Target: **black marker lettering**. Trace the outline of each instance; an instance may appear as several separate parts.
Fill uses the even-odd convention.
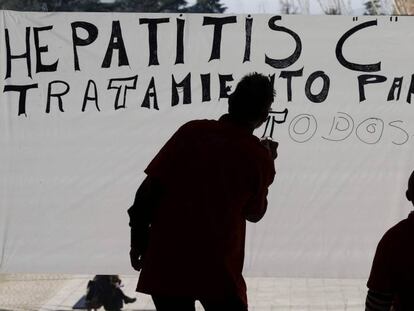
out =
[[[365,28],[373,26],[377,26],[377,19],[372,21],[364,22],[354,27],[345,33],[339,40],[336,46],[336,57],[341,65],[348,69],[356,71],[369,72],[375,72],[381,70],[381,62],[373,64],[359,64],[353,63],[345,59],[343,52],[343,46],[346,40],[350,37],[355,33]]]
[[[86,105],[88,101],[94,101],[95,103],[95,105],[98,111],[100,111],[100,109],[98,105],[98,93],[96,84],[93,80],[89,80],[87,86],[84,97],[82,108],[82,112],[84,112],[86,108]],[[92,86],[93,86],[93,93],[91,97],[89,94],[89,92]]]
[[[208,25],[214,25],[214,29],[213,42],[211,55],[209,61],[213,60],[214,59],[220,59],[221,50],[221,46],[222,30],[224,25],[227,24],[236,23],[237,21],[237,17],[235,16],[228,16],[224,17],[204,17],[203,24],[203,26]]]
[[[322,137],[322,138],[330,141],[342,141],[346,139],[352,134],[354,127],[354,122],[353,118],[349,115],[343,112],[338,112],[338,116],[335,116],[333,119],[331,128],[327,137],[323,136]]]
[[[57,80],[49,83],[48,87],[47,104],[46,109],[46,113],[50,113],[51,102],[51,98],[53,97],[57,98],[59,110],[64,113],[62,97],[68,93],[70,89],[70,87],[68,83],[64,81]],[[64,90],[59,92],[57,91],[53,92],[53,86],[55,85],[59,85],[59,84],[64,86]]]
[[[26,118],[27,117],[26,110],[26,103],[27,91],[30,89],[38,88],[38,84],[33,84],[29,85],[6,85],[3,92],[18,92],[19,94],[19,104],[18,115],[25,114]]]
[[[288,57],[284,59],[274,59],[269,57],[265,54],[265,63],[269,65],[274,68],[279,69],[286,68],[295,63],[299,58],[301,54],[302,49],[302,45],[300,37],[293,31],[287,28],[281,26],[277,26],[275,23],[283,18],[280,16],[274,16],[268,21],[269,28],[273,30],[278,31],[284,32],[292,36],[295,41],[296,45],[295,51]]]
[[[329,92],[330,84],[330,80],[328,76],[322,71],[317,71],[313,73],[312,73],[308,78],[305,85],[305,93],[308,99],[315,103],[320,103],[326,100],[327,97]],[[320,92],[318,94],[314,94],[311,92],[311,88],[313,83],[317,78],[321,78],[323,81],[323,85]]]
[[[79,46],[85,46],[89,45],[94,42],[97,38],[98,34],[98,28],[94,25],[90,23],[86,22],[73,22],[72,24],[71,22],[72,32],[73,47],[74,57],[74,65],[75,71],[79,71],[80,70],[78,53],[77,48]],[[77,33],[77,29],[78,29],[81,28],[85,30],[88,34],[87,38],[85,39],[80,38]]]
[[[375,144],[379,142],[382,136],[384,128],[384,121],[378,118],[368,118],[359,124],[356,130],[356,135],[360,141],[365,143],[368,144]]]
[[[177,40],[176,55],[176,59],[175,64],[184,64],[184,35],[185,21],[186,20],[177,18]]]
[[[390,122],[389,125],[394,128],[398,129],[399,132],[402,132],[402,134],[404,137],[402,141],[398,142],[392,141],[393,144],[398,145],[402,145],[406,143],[409,139],[410,135],[408,134],[406,130],[405,130],[401,127],[396,125],[396,123],[401,123],[402,125],[403,121],[401,120],[397,120]]]
[[[301,114],[292,119],[289,125],[289,134],[292,140],[299,143],[303,143],[309,141],[315,134],[317,130],[317,122],[316,118],[312,115],[308,114]]]
[[[201,77],[202,89],[202,102],[212,101],[211,100],[211,91],[210,93],[211,75],[209,74],[201,74],[200,77]]]
[[[234,81],[233,75],[231,74],[227,75],[219,75],[220,89],[220,94],[219,98],[228,98],[231,91],[231,86],[228,86],[227,83],[228,82]]]
[[[379,75],[362,75],[358,76],[359,98],[360,103],[361,102],[366,100],[365,91],[365,85],[369,84],[380,83],[384,82],[388,79],[386,77]]]
[[[118,50],[118,66],[128,66],[129,62],[122,34],[120,23],[119,21],[112,21],[112,31],[110,40],[104,59],[102,64],[102,68],[110,68],[111,64],[113,52],[114,50]]]
[[[414,92],[414,74],[412,74],[409,88],[407,96],[407,103],[411,104],[411,97]]]
[[[30,27],[26,27],[26,52],[20,55],[12,55],[10,44],[10,41],[9,32],[7,28],[5,30],[6,52],[7,56],[7,67],[5,79],[6,77],[6,79],[11,77],[12,65],[12,60],[15,59],[26,59],[28,77],[32,78],[31,69],[30,43]]]
[[[42,72],[55,72],[57,69],[58,64],[59,60],[58,60],[54,63],[50,65],[44,65],[42,62],[41,58],[41,54],[44,53],[48,52],[48,46],[46,45],[44,46],[40,46],[39,39],[39,32],[44,31],[48,31],[53,29],[53,26],[45,26],[47,27],[33,28],[34,34],[35,45],[36,53],[36,71],[37,73]]]
[[[403,77],[395,77],[394,80],[389,92],[387,99],[387,101],[395,100],[399,100],[401,92],[403,80]],[[397,90],[397,94],[395,97],[395,93]]]
[[[154,79],[154,77],[152,77],[148,87],[142,104],[141,107],[144,107],[150,109],[151,107],[151,98],[152,100],[154,109],[159,110],[157,102],[157,97]]]
[[[140,18],[139,21],[140,24],[146,24],[148,25],[148,29],[149,51],[149,65],[147,66],[155,65],[159,65],[158,56],[158,45],[157,34],[158,24],[167,23],[169,23],[169,18]]]
[[[249,61],[250,61],[251,49],[251,38],[253,22],[253,18],[250,17],[250,14],[245,20],[245,32],[246,36],[245,41],[245,49],[243,63]]]
[[[126,103],[127,91],[130,89],[136,89],[138,77],[138,75],[134,75],[136,76],[126,78],[110,79],[110,81],[108,85],[108,90],[111,89],[116,89],[117,91],[114,104],[114,109],[117,110],[121,108],[126,108]],[[123,98],[122,105],[119,101],[121,92],[123,92]]]
[[[282,78],[288,79],[287,80],[287,98],[288,102],[292,101],[292,77],[299,77],[303,76],[303,68],[304,70],[303,66],[300,70],[294,71],[281,71],[280,76]]]
[[[191,73],[190,73],[179,83],[177,83],[173,75],[172,78],[172,96],[171,105],[174,106],[178,105],[179,101],[179,96],[178,89],[179,87],[182,91],[183,95],[183,104],[191,104]]]

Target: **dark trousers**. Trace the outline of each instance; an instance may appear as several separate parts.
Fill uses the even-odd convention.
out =
[[[177,310],[184,311],[195,311],[195,301],[199,300],[205,311],[248,311],[247,306],[237,297],[231,297],[224,299],[220,300],[204,299],[198,299],[191,297],[171,297],[165,296],[152,295],[153,300],[157,311],[173,311]]]

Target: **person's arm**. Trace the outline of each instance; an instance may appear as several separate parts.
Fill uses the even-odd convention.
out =
[[[157,206],[162,190],[160,183],[155,179],[147,176],[138,189],[135,198],[133,205],[128,209],[129,219],[130,217],[129,225],[131,229],[131,243],[130,258],[132,267],[139,272],[142,267],[142,262],[143,256],[147,248],[151,223],[155,207]]]
[[[252,197],[248,202],[246,206],[245,212],[245,216],[246,220],[247,220],[254,223],[258,222],[264,215],[266,213],[267,207],[267,195],[268,191],[267,188],[265,188],[257,194]]]
[[[390,311],[392,306],[393,300],[393,294],[387,293],[382,293],[371,290],[368,290],[368,291],[365,304],[365,311]]]
[[[245,216],[246,220],[250,221],[255,223],[262,219],[262,218],[266,212],[268,203],[267,198],[268,192],[268,188],[273,181],[275,176],[274,161],[277,157],[277,153],[278,143],[274,141],[265,139],[261,141],[262,145],[269,151],[269,155],[271,159],[267,158],[261,160],[264,162],[262,167],[260,168],[260,172],[257,178],[256,187],[256,191],[246,204],[245,212]]]
[[[177,172],[175,164],[177,159],[180,158],[180,152],[186,149],[185,139],[181,138],[185,133],[188,126],[185,124],[179,128],[161,149],[144,171],[147,175],[136,193],[135,200],[128,212],[130,218],[131,236],[131,245],[130,256],[131,264],[135,270],[140,271],[142,266],[143,257],[147,248],[149,240],[149,235],[154,211],[158,205],[166,187],[165,185],[173,181]]]

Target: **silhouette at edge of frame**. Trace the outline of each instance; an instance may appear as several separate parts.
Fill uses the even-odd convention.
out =
[[[378,244],[367,285],[368,289],[366,300],[366,311],[382,310],[403,311],[410,311],[414,310],[414,211],[411,211],[407,218],[401,221],[386,232]],[[406,197],[414,206],[414,170],[409,177],[408,186],[406,193]]]
[[[121,289],[121,284],[122,282],[118,275],[96,275],[93,280],[90,280],[87,285],[87,293],[85,299],[85,305],[87,310],[96,310],[103,306],[106,311],[120,311],[123,307],[123,303],[132,303],[136,301],[136,298],[132,298],[125,295]]]
[[[135,270],[141,271],[136,291],[151,295],[157,310],[195,310],[195,301],[199,300],[206,310],[247,310],[246,285],[242,275],[244,256],[246,221],[258,222],[266,212],[268,188],[273,181],[275,174],[274,161],[277,157],[278,143],[270,140],[260,141],[252,132],[266,121],[275,94],[270,78],[254,72],[243,77],[229,98],[229,113],[222,116],[217,120],[193,120],[181,126],[160,151],[145,170],[147,176],[137,191],[134,203],[129,210],[131,233],[131,264]]]

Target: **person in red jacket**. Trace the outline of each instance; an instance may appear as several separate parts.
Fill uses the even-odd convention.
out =
[[[147,176],[137,191],[134,203],[128,211],[130,217],[131,237],[130,259],[132,265],[140,274],[137,291],[150,294],[158,311],[169,310],[195,310],[195,301],[199,300],[206,310],[247,310],[246,285],[242,275],[244,256],[246,221],[258,222],[266,212],[268,188],[273,181],[275,174],[274,161],[277,156],[278,143],[270,140],[260,141],[253,133],[267,118],[274,96],[273,86],[269,78],[255,72],[244,77],[230,96],[228,113],[216,120],[194,120],[182,125],[159,152],[145,170]]]
[[[380,241],[377,248],[367,285],[369,289],[366,300],[366,311],[391,311],[410,311],[414,310],[414,212],[412,211],[407,218],[401,221],[386,232]],[[414,172],[412,172],[408,182],[408,188],[406,192],[406,197],[414,206]]]

